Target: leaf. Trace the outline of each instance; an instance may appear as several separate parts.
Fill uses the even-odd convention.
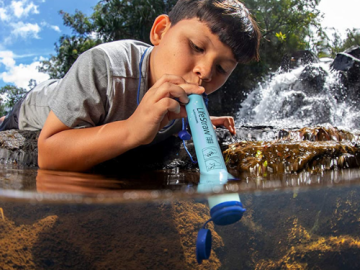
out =
[[[280,31],[279,33],[276,33],[276,37],[278,38],[280,42],[285,42],[286,38],[286,35],[284,34]]]

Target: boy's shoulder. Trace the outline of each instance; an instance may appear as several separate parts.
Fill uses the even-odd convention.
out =
[[[122,56],[123,57],[133,57],[137,58],[139,54],[141,55],[147,48],[152,47],[148,44],[140,41],[128,39],[124,40],[120,40],[101,44],[91,49],[92,50],[101,50],[105,52],[109,57],[111,59],[116,59]]]
[[[146,49],[151,48],[147,51],[151,52],[152,46],[146,43],[135,40],[127,39],[125,40],[120,40],[101,44],[89,50],[96,55],[100,51],[106,55],[111,67],[113,72],[117,70],[123,72],[129,73],[130,70],[137,70],[139,62]],[[130,65],[132,68],[128,69]],[[128,76],[131,74],[127,74]]]

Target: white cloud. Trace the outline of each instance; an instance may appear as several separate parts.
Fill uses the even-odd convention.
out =
[[[0,79],[6,83],[10,83],[16,85],[14,86],[20,87],[27,88],[30,80],[33,79],[39,82],[46,81],[44,80],[50,79],[48,75],[44,73],[40,73],[37,69],[41,62],[37,61],[33,62],[27,65],[23,64],[16,65],[14,58],[18,57],[11,51],[0,51],[0,64],[5,65],[5,71],[0,74]],[[39,60],[44,59],[41,56]]]
[[[46,22],[34,22],[34,20],[39,19],[39,16],[32,16],[39,14],[39,6],[46,1],[42,0],[8,0],[4,1],[0,0],[0,14],[1,34],[3,37],[0,41],[0,48],[12,44],[19,39],[23,40],[36,39],[40,39],[40,33],[44,27],[60,33],[61,29],[56,25],[52,25]]]
[[[60,28],[59,27],[55,25],[51,25],[48,23],[44,21],[43,20],[40,24],[41,26],[50,28],[57,32],[61,32]]]
[[[41,29],[37,23],[33,24],[29,23],[18,22],[16,23],[12,23],[10,24],[13,29],[10,33],[16,37],[20,37],[19,36],[25,39],[29,37],[33,37],[34,38],[39,39],[38,33],[42,30]]]
[[[42,61],[48,60],[49,59],[42,56],[39,57],[37,56],[33,58],[33,62]]]
[[[6,9],[4,8],[0,8],[0,20],[3,21],[8,21],[10,17],[9,16]]]
[[[55,25],[51,25],[50,27],[57,32],[61,32],[60,28],[59,27]]]
[[[7,67],[14,66],[15,64],[14,55],[12,51],[0,51],[0,63],[5,65]]]
[[[1,0],[0,3],[1,7],[0,8],[0,20],[5,22],[9,21],[13,21],[17,19],[23,19],[27,17],[31,14],[39,14],[38,6],[33,3],[34,2],[29,2],[28,0],[24,0],[14,1],[14,0],[8,5],[4,5],[4,4]]]
[[[31,13],[35,14],[39,14],[38,7],[33,2],[27,3],[29,1],[25,0],[22,0],[18,1],[12,1],[11,3],[11,7],[13,11],[15,16],[18,18],[26,17]]]

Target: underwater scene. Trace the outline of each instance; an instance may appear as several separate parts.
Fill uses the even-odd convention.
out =
[[[360,269],[360,30],[356,25],[341,32],[322,24],[324,8],[331,0],[305,0],[289,1],[267,0],[243,0],[258,23],[262,36],[260,47],[260,61],[246,65],[238,64],[227,82],[217,91],[209,96],[191,95],[185,107],[188,115],[180,132],[161,142],[130,150],[118,157],[99,164],[85,173],[44,170],[38,167],[38,142],[40,131],[8,130],[0,132],[0,270],[85,269],[103,270],[182,269],[241,270],[295,269],[344,270]],[[0,34],[4,36],[9,27],[19,26],[15,37],[9,33],[5,43],[0,41],[0,117],[6,115],[11,107],[42,79],[62,78],[81,53],[99,44],[122,39],[135,39],[150,43],[149,32],[157,14],[168,13],[177,1],[113,0],[64,1],[50,7],[50,1],[22,1],[0,2],[0,22],[7,22]],[[9,45],[16,47],[21,38],[34,38],[39,49],[46,41],[43,35],[51,30],[56,32],[55,54],[45,58],[23,49],[25,43],[21,42],[21,50],[11,55]],[[17,8],[35,23],[35,15],[45,16],[39,24],[43,29],[28,35],[20,33],[24,28],[14,22]],[[35,77],[20,86],[14,81],[4,87],[5,78],[18,67],[30,67],[30,63],[20,63],[21,59],[30,57],[36,62],[36,71],[21,70],[16,76],[30,75]],[[228,115],[234,117],[236,134],[231,134],[224,126],[213,130],[209,115]],[[45,13],[61,17],[68,32],[51,23]],[[342,21],[335,17],[331,18],[340,26]],[[346,11],[358,10],[349,4]],[[90,1],[93,7],[89,14]],[[33,45],[28,39],[26,45]]]
[[[89,174],[27,170],[7,165],[1,167],[0,196],[0,269],[359,269],[360,243],[359,235],[360,225],[359,203],[360,199],[360,169],[335,170],[330,172],[259,176],[252,174],[242,174],[238,180],[229,181],[226,185],[205,194],[198,194],[197,189],[199,174],[174,169],[161,171],[148,176],[153,182],[145,187],[141,183],[147,178],[140,175],[138,179],[112,179]],[[196,256],[196,241],[199,230],[210,217],[209,201],[212,196],[238,193],[245,210],[241,220],[229,225],[221,226],[210,223],[206,226],[212,233],[212,244],[210,257],[199,265]]]

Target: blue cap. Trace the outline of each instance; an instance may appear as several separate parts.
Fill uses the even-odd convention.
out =
[[[178,134],[179,138],[182,140],[190,140],[191,138],[191,136],[189,132],[185,130],[181,130]]]
[[[210,256],[212,241],[211,231],[208,229],[202,228],[198,233],[196,244],[196,257],[198,264],[201,264],[203,260],[205,260],[209,258]]]
[[[238,201],[228,201],[215,205],[210,211],[211,218],[216,225],[228,225],[236,222],[242,218],[243,214],[246,210],[245,208],[244,210],[242,203]]]

